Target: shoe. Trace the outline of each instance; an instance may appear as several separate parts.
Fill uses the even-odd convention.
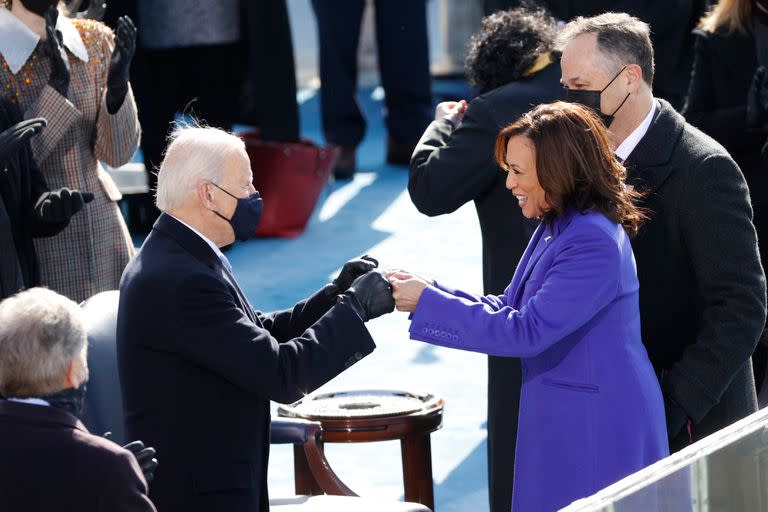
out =
[[[351,179],[356,171],[356,147],[349,145],[340,145],[340,154],[333,171],[335,179],[342,180]]]
[[[411,157],[415,149],[415,144],[411,144],[400,142],[393,138],[388,136],[387,143],[387,155],[386,160],[389,165],[408,166],[410,163]]]

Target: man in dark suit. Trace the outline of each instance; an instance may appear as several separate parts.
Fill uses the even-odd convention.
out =
[[[3,510],[32,512],[58,510],[155,512],[155,508],[147,496],[147,485],[134,455],[105,438],[90,434],[77,417],[84,393],[84,383],[88,377],[87,356],[87,339],[78,304],[52,291],[41,288],[33,288],[0,302],[0,394],[5,398],[0,401],[0,449],[3,459],[0,469],[0,500]]]
[[[150,493],[160,510],[179,511],[251,512],[268,510],[267,469],[269,446],[270,400],[285,403],[294,401],[327,382],[376,348],[363,322],[395,309],[387,279],[374,269],[376,261],[364,258],[347,263],[336,280],[289,310],[264,315],[250,305],[219,248],[250,237],[258,225],[262,203],[253,186],[250,165],[242,140],[216,128],[181,128],[173,135],[158,176],[157,206],[163,212],[138,254],[126,268],[121,282],[117,332],[118,369],[120,374],[127,434],[133,436],[140,432],[157,450],[162,461]]]
[[[626,14],[608,13],[596,17],[576,20],[567,25],[562,35],[565,45],[561,62],[562,77],[569,99],[595,107],[609,126],[616,155],[626,163],[629,184],[646,194],[642,203],[651,217],[632,244],[638,266],[643,341],[660,380],[667,407],[667,424],[671,450],[677,450],[712,433],[757,410],[753,375],[749,360],[761,334],[766,318],[766,281],[760,262],[747,185],[739,168],[722,146],[689,124],[666,101],[653,98],[653,52],[647,24]]]
[[[423,214],[435,216],[453,212],[468,201],[474,201],[479,220],[483,246],[483,285],[485,294],[501,294],[510,282],[518,262],[536,226],[521,215],[516,199],[505,187],[505,176],[494,160],[494,146],[498,132],[536,104],[553,101],[562,95],[555,46],[556,22],[544,9],[515,8],[488,16],[483,21],[483,29],[473,40],[467,60],[468,79],[482,93],[465,106],[463,102],[446,102],[438,105],[435,120],[428,126],[414,152],[410,165],[409,190],[412,201]],[[519,359],[489,356],[488,365],[488,467],[490,507],[492,512],[508,512],[511,502],[521,373]]]

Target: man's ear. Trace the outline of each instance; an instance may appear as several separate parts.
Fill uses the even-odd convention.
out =
[[[196,187],[196,192],[197,196],[201,203],[208,208],[213,208],[213,196],[210,184],[204,180],[200,180]]]
[[[629,64],[626,68],[627,73],[626,74],[628,81],[628,87],[630,92],[635,93],[643,82],[643,76],[642,69],[639,65],[635,64]]]
[[[65,379],[65,382],[68,387],[76,388],[87,379],[87,375],[82,375],[85,373],[82,362],[75,356],[70,362],[67,368]]]

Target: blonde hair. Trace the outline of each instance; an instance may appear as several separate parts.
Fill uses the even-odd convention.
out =
[[[722,28],[726,28],[728,34],[736,32],[747,34],[751,32],[753,27],[752,22],[752,12],[753,8],[751,0],[719,0],[701,19],[699,23],[699,27],[706,32],[713,33]]]

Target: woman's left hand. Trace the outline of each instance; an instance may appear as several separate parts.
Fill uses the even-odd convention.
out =
[[[386,274],[393,289],[393,296],[397,311],[410,312],[414,312],[424,288],[433,284],[433,283],[421,277],[406,271],[398,270]]]

